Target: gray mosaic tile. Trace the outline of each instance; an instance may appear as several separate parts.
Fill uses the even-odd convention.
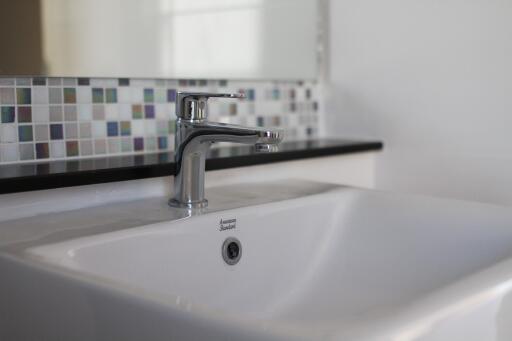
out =
[[[118,138],[111,138],[109,139],[108,140],[108,153],[115,154],[119,153],[121,152],[121,148],[120,139]]]
[[[19,154],[20,160],[33,160],[35,157],[35,151],[34,144],[32,143],[25,144],[25,143],[19,145]]]
[[[0,87],[0,104],[15,104],[15,90],[14,88]]]
[[[48,78],[48,85],[51,86],[61,86],[62,84],[62,78],[58,78],[52,77],[53,78]]]
[[[63,102],[62,89],[60,88],[49,88],[49,103],[52,104],[60,104]]]
[[[23,77],[19,78],[16,78],[16,85],[19,86],[30,86],[31,84],[31,78],[28,78]]]
[[[105,109],[104,105],[93,105],[93,120],[105,120]]]
[[[93,155],[93,144],[91,140],[80,140],[79,143],[80,155],[84,156],[88,156]]]
[[[0,77],[0,86],[14,86],[15,84],[15,79],[11,78],[4,78]]]
[[[38,141],[48,141],[49,139],[49,125],[47,124],[38,124],[34,126],[34,132],[35,140]]]
[[[76,123],[66,123],[65,126],[65,138],[68,139],[74,139],[78,138],[78,124]]]
[[[49,112],[50,122],[59,122],[63,121],[63,111],[62,106],[50,106],[49,108]]]
[[[76,86],[77,84],[77,79],[75,78],[63,78],[62,81],[63,86]]]
[[[92,133],[91,122],[83,122],[79,124],[79,132],[80,138],[90,138],[92,137]]]
[[[70,121],[77,121],[78,116],[77,115],[77,107],[74,105],[65,105],[64,108],[64,120],[69,122]]]
[[[106,154],[107,149],[106,148],[106,140],[104,139],[95,139],[94,142],[94,153],[97,155]]]

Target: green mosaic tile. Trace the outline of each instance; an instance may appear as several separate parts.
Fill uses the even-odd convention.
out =
[[[17,88],[16,90],[17,100],[17,104],[31,104],[31,89],[29,88]]]
[[[167,93],[166,89],[155,89],[155,101],[161,103],[166,102],[167,98]]]
[[[3,106],[0,111],[1,113],[1,123],[11,123],[15,121],[15,108],[12,106]]]
[[[105,90],[106,100],[107,103],[116,103],[117,101],[117,89],[113,88],[109,88]]]
[[[120,125],[121,135],[123,136],[127,136],[131,135],[131,122],[129,121],[122,121],[121,123],[120,121]]]
[[[92,88],[92,97],[93,103],[103,103],[104,101],[104,90],[101,88]]]
[[[67,141],[66,144],[66,154],[68,157],[72,157],[80,155],[79,154],[79,148],[78,141]]]
[[[175,120],[169,120],[168,124],[169,132],[170,134],[174,134],[176,129],[176,127]]]
[[[135,119],[141,119],[143,118],[143,114],[142,105],[132,105],[132,118]]]
[[[150,88],[146,88],[145,90],[144,88],[144,102],[146,103],[150,103],[154,102],[154,90]]]
[[[64,103],[68,103],[71,104],[76,103],[76,88],[65,88],[63,89],[64,97]]]

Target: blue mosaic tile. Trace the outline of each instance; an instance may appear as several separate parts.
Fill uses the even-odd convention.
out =
[[[47,143],[36,143],[36,158],[39,159],[44,159],[49,158],[49,144]]]
[[[33,141],[33,130],[31,125],[22,125],[18,126],[18,137],[20,142],[26,142]]]
[[[144,88],[144,102],[147,103],[153,103],[154,101],[154,90],[150,88],[146,88],[145,90]]]
[[[119,127],[118,122],[107,122],[107,136],[111,137],[114,136],[118,136],[119,134]]]
[[[103,103],[104,101],[104,90],[101,88],[93,88],[91,89],[92,93],[92,99],[93,103]]]
[[[156,118],[155,117],[155,110],[154,105],[145,105],[144,108],[145,114],[145,118],[150,119]]]
[[[168,89],[167,92],[167,101],[170,102],[175,102],[176,100],[176,90],[174,89]]]
[[[133,147],[134,151],[143,151],[144,149],[144,139],[141,137],[137,137],[133,139]]]
[[[50,136],[51,140],[59,140],[63,139],[63,125],[61,124],[51,124],[50,127]]]
[[[280,96],[280,92],[279,89],[273,89],[272,92],[272,98],[275,100],[279,100]]]
[[[248,89],[247,92],[247,99],[251,101],[254,101],[255,99],[255,90],[253,89]]]
[[[158,137],[158,149],[163,150],[168,148],[168,142],[167,137],[163,136],[164,137]]]

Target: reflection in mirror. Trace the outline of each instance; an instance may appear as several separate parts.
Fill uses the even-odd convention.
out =
[[[0,37],[4,51],[0,57],[0,75],[27,75],[101,77],[201,78],[248,79],[314,79],[317,74],[317,0],[72,0],[18,0],[14,1],[3,1],[0,8]]]

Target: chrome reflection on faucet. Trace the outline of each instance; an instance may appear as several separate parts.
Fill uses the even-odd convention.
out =
[[[176,100],[176,116],[177,114],[175,141],[175,156],[176,172],[174,180],[174,197],[169,200],[169,205],[174,207],[195,208],[203,208],[208,205],[204,195],[205,169],[205,158],[211,144],[215,142],[231,142],[256,145],[256,151],[274,151],[274,146],[281,142],[283,135],[282,130],[270,130],[262,128],[250,128],[241,126],[211,122],[207,121],[208,115],[207,101],[210,97],[235,98],[243,98],[243,94],[225,94],[190,92],[178,92]]]

